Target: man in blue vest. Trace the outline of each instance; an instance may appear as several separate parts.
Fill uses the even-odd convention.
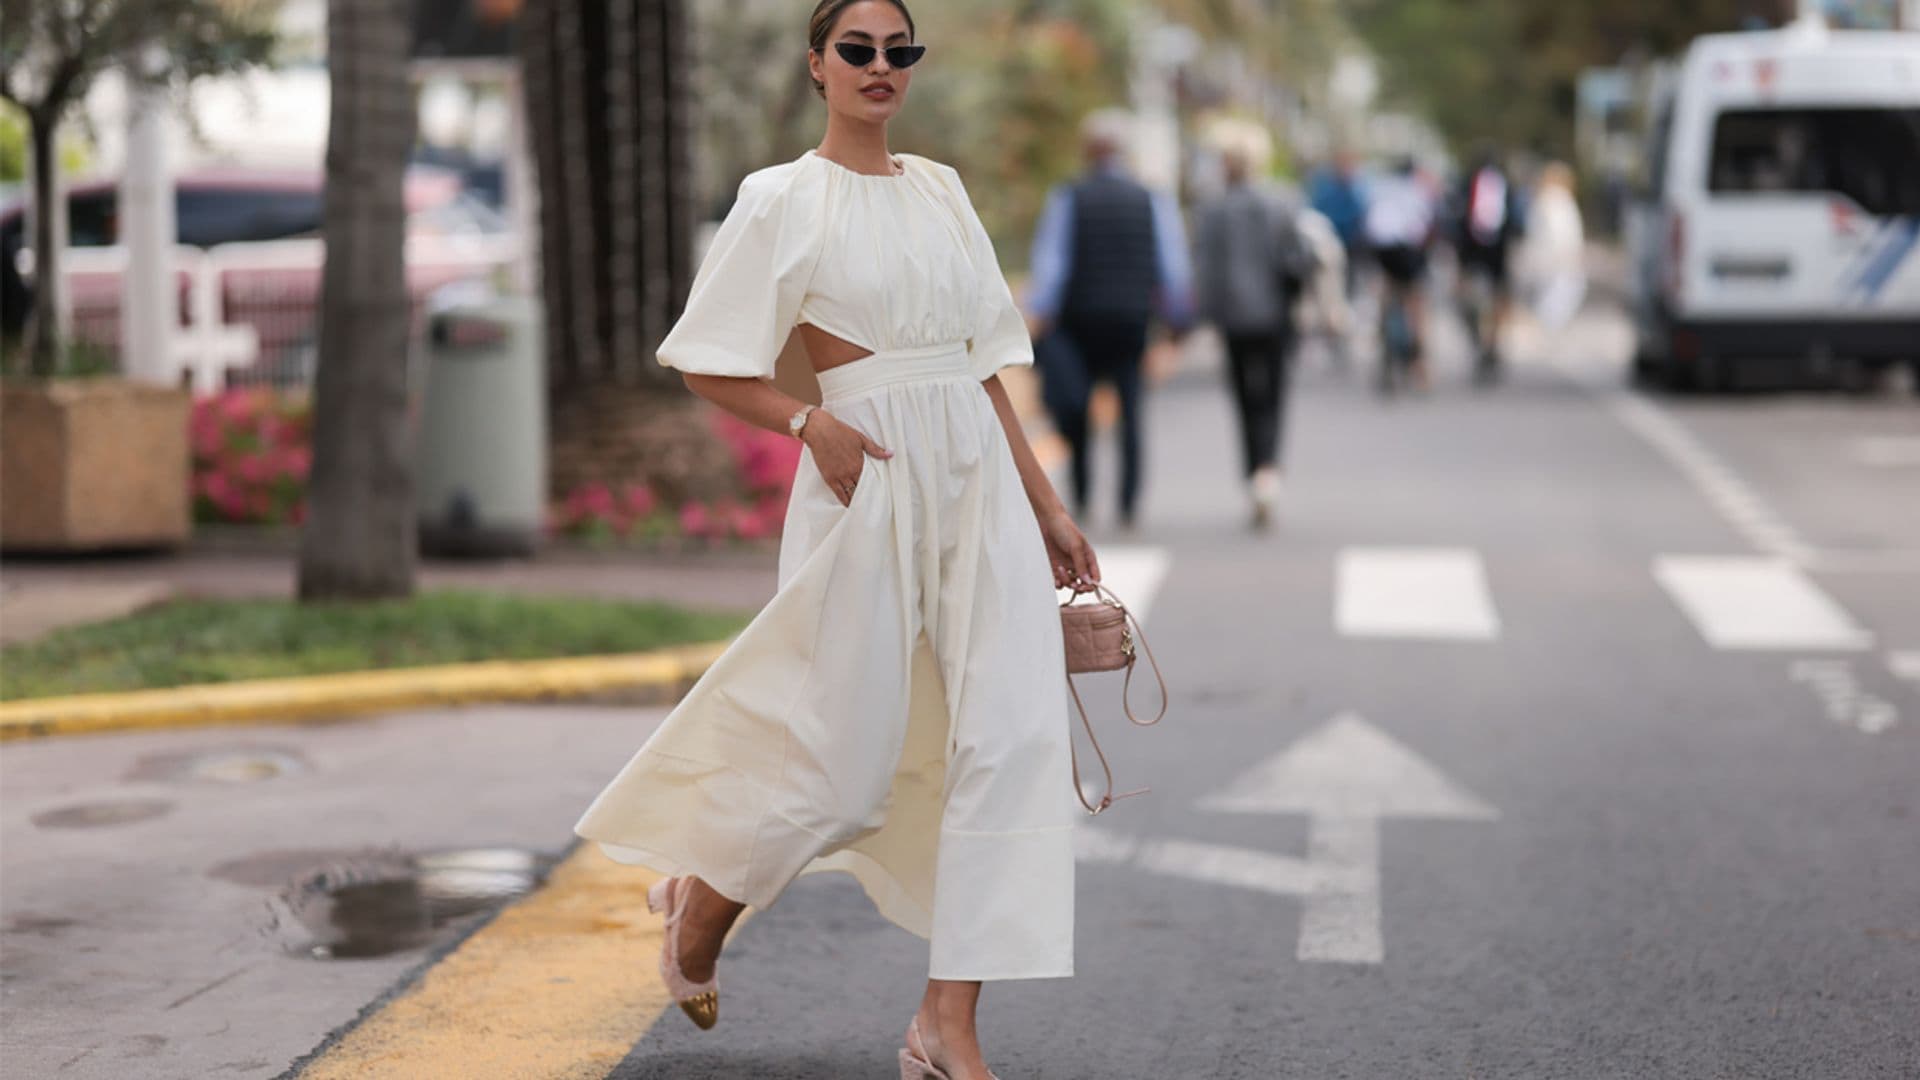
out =
[[[1056,426],[1072,449],[1072,486],[1076,517],[1086,518],[1090,488],[1087,404],[1091,384],[1104,381],[1115,385],[1121,403],[1121,480],[1118,511],[1122,528],[1133,528],[1141,483],[1143,363],[1151,320],[1158,314],[1182,336],[1192,323],[1191,276],[1187,244],[1178,206],[1171,197],[1150,190],[1125,172],[1126,114],[1115,109],[1092,113],[1083,125],[1084,173],[1051,191],[1038,224],[1032,252],[1028,308],[1034,327],[1046,403]]]

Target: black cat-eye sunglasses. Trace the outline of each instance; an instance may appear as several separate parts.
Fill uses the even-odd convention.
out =
[[[872,61],[877,51],[884,51],[889,65],[894,68],[910,68],[922,58],[926,50],[925,45],[898,45],[879,50],[874,45],[843,41],[834,44],[834,48],[847,63],[856,67],[864,67]]]

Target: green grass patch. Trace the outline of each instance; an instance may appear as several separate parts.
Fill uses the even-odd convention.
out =
[[[749,616],[693,612],[668,605],[593,599],[445,591],[424,593],[408,600],[350,604],[305,605],[285,600],[182,600],[162,604],[128,617],[59,631],[41,640],[0,650],[0,700],[504,659],[529,659],[633,652],[725,638],[744,626]]]

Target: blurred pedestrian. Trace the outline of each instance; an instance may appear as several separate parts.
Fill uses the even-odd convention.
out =
[[[1311,207],[1328,221],[1337,235],[1346,252],[1345,294],[1350,299],[1355,295],[1358,267],[1364,243],[1364,222],[1366,210],[1366,194],[1358,168],[1358,159],[1352,151],[1343,147],[1336,151],[1331,165],[1317,170],[1309,181],[1308,197]]]
[[[1295,220],[1303,208],[1295,194],[1260,178],[1266,167],[1262,147],[1245,138],[1234,138],[1223,149],[1226,189],[1197,212],[1194,289],[1200,318],[1214,325],[1222,337],[1228,357],[1229,377],[1239,419],[1243,468],[1256,529],[1268,526],[1280,492],[1282,439],[1295,333],[1292,308],[1315,267]]]
[[[1336,367],[1343,371],[1349,366],[1354,315],[1347,286],[1352,261],[1333,226],[1322,214],[1310,208],[1303,208],[1295,219],[1297,229],[1316,265],[1295,307],[1296,353],[1310,337],[1317,336],[1323,340]]]
[[[1087,116],[1081,131],[1086,168],[1079,177],[1050,191],[1033,240],[1028,308],[1036,338],[1045,400],[1056,426],[1071,448],[1071,485],[1076,517],[1086,521],[1090,495],[1090,438],[1088,408],[1091,386],[1105,381],[1115,387],[1120,401],[1121,472],[1118,517],[1123,530],[1135,526],[1142,475],[1144,428],[1142,367],[1151,323],[1156,313],[1183,336],[1191,320],[1191,273],[1184,229],[1177,205],[1169,195],[1151,190],[1126,172],[1129,117],[1121,110],[1099,110]]]
[[[1509,261],[1511,248],[1521,232],[1521,202],[1518,189],[1511,181],[1494,147],[1482,147],[1453,197],[1453,235],[1458,264],[1457,299],[1468,318],[1470,335],[1475,346],[1475,377],[1481,383],[1497,380],[1500,370],[1500,343],[1511,314],[1512,296]]]
[[[1531,198],[1525,235],[1520,252],[1520,262],[1526,275],[1532,313],[1542,329],[1550,333],[1562,329],[1578,310],[1586,291],[1584,223],[1574,192],[1574,173],[1565,163],[1556,161],[1544,166]]]
[[[1382,350],[1380,385],[1383,392],[1392,392],[1404,376],[1419,390],[1429,385],[1424,352],[1426,316],[1426,279],[1436,220],[1436,195],[1420,172],[1417,161],[1409,154],[1396,163],[1392,171],[1369,186],[1363,229],[1364,242],[1386,281],[1386,294],[1381,304]]]
[[[1029,448],[998,371],[1032,362],[1031,343],[988,236],[955,169],[928,158],[888,152],[887,123],[903,107],[922,47],[901,0],[820,0],[809,23],[808,71],[828,113],[820,146],[749,175],[707,250],[681,314],[656,352],[697,394],[739,418],[803,441],[781,548],[779,590],[587,808],[574,830],[612,858],[658,871],[647,905],[666,914],[659,965],[669,994],[703,1029],[718,1021],[717,963],[728,931],[748,904],[765,909],[803,872],[850,872],[891,922],[931,941],[926,987],[897,1055],[903,1076],[986,1080],[974,1019],[983,981],[1070,977],[1074,963],[1074,790],[1062,628],[1055,587],[1099,582],[1097,560]],[[776,357],[797,325],[824,398],[816,407],[773,386]]]

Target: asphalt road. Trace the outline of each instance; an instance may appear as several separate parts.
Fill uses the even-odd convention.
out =
[[[1076,978],[989,986],[981,1013],[988,1055],[1003,1078],[1912,1078],[1920,1075],[1920,409],[1909,396],[1647,397],[1622,390],[1619,323],[1595,314],[1552,342],[1533,337],[1505,385],[1481,392],[1444,361],[1431,394],[1382,402],[1362,376],[1307,358],[1293,409],[1282,520],[1264,535],[1245,528],[1227,393],[1205,363],[1161,386],[1151,404],[1149,499],[1137,534],[1097,533],[1123,597],[1149,608],[1148,633],[1173,690],[1170,716],[1154,730],[1120,731],[1106,686],[1091,696],[1124,783],[1153,785],[1082,830]],[[9,747],[2,758],[7,1055],[33,1077],[276,1076],[393,985],[423,954],[352,963],[295,956],[265,921],[271,873],[237,876],[232,862],[282,849],[514,845],[558,856],[577,810],[658,714],[579,708],[452,713],[273,731],[127,736]],[[623,1060],[585,1069],[552,1050],[553,1076],[826,1080],[888,1076],[925,972],[925,945],[879,919],[849,880],[821,874],[742,926],[722,962],[723,1022],[704,1034],[671,1009],[638,1025]],[[251,740],[302,755],[302,774],[222,788],[132,785],[182,811],[118,826],[61,830],[32,822],[61,803],[128,789],[126,769],[169,746],[213,748]],[[650,972],[650,946],[614,936],[602,960]]]

